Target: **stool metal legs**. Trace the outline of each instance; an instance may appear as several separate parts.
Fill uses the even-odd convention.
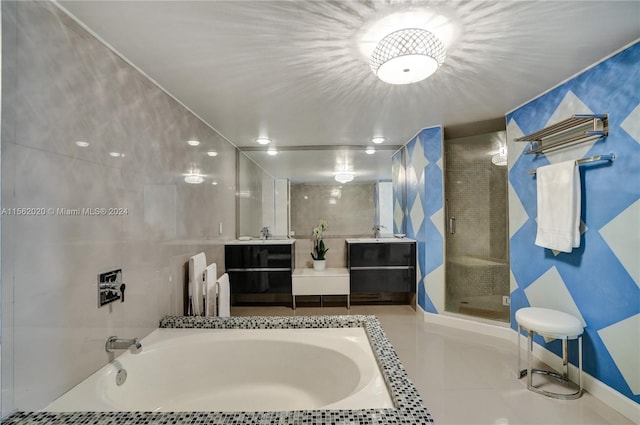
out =
[[[533,342],[533,331],[526,329],[527,333],[527,365],[526,369],[521,369],[521,353],[520,349],[521,327],[522,326],[518,325],[518,379],[527,375],[527,389],[553,398],[569,400],[580,398],[583,392],[582,381],[582,335],[578,336],[578,389],[576,392],[567,394],[551,392],[533,386],[533,375],[534,373],[547,375],[562,381],[569,382],[569,373],[568,350],[567,345],[568,341],[567,337],[562,339],[562,359],[564,370],[562,374],[551,371],[540,369],[536,369],[532,367]]]

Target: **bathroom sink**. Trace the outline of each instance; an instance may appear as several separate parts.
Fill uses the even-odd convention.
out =
[[[283,239],[274,238],[272,239],[266,239],[268,240],[261,239],[235,240],[227,242],[228,245],[282,245],[293,244],[295,241],[295,239],[289,239],[281,238]]]
[[[346,243],[387,243],[408,242],[412,241],[414,240],[404,237],[400,238],[391,236],[384,236],[379,238],[350,238],[346,239]]]

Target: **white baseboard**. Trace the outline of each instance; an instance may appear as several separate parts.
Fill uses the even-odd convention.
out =
[[[516,342],[515,335],[516,333],[508,327],[490,323],[464,319],[454,316],[425,312],[420,306],[419,310],[422,314],[425,322],[451,327],[476,333],[508,340],[512,341],[514,343]]]
[[[418,306],[417,311],[422,315],[425,322],[441,325],[508,340],[517,345],[517,332],[509,327],[446,315],[426,312]],[[634,422],[640,424],[640,405],[592,376],[583,371],[583,388],[592,395]],[[562,358],[538,344],[534,344],[533,356],[556,370],[563,370]],[[571,364],[569,372],[573,381],[578,373],[578,368]],[[527,344],[527,336],[520,335],[521,350],[526,350]],[[522,366],[525,366],[525,358],[523,353]]]

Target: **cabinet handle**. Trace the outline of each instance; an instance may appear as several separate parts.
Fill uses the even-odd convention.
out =
[[[229,272],[275,272],[286,271],[290,271],[293,269],[289,268],[231,268],[226,270]]]
[[[456,231],[456,224],[455,217],[451,217],[449,220],[449,233],[452,235],[454,235]]]
[[[406,266],[356,266],[350,267],[350,270],[409,270],[414,268],[414,266],[404,265]]]

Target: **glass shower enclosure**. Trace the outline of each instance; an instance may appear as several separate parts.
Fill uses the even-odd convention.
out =
[[[449,312],[502,321],[509,321],[508,204],[506,154],[506,133],[502,131],[491,133],[445,140],[445,183],[446,245],[446,276],[445,309]]]

